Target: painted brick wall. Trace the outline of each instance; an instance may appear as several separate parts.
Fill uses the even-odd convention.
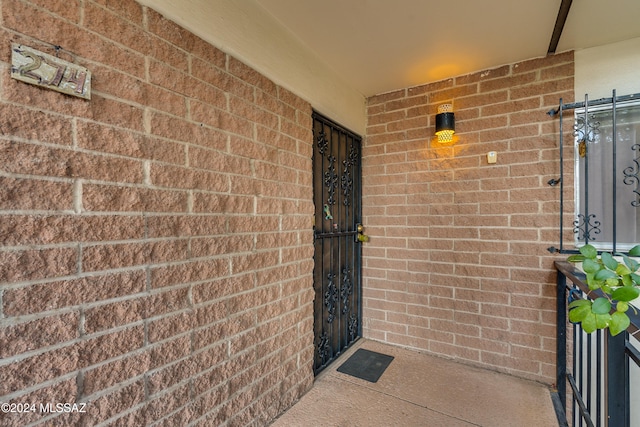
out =
[[[93,425],[104,422],[120,425],[223,425],[263,425],[290,405],[312,384],[312,336],[313,204],[310,192],[312,144],[311,106],[248,67],[132,0],[36,1],[1,0],[0,43],[0,401],[20,403],[87,403],[85,414],[56,414],[36,412],[0,415],[0,426],[17,426],[39,421],[44,425]],[[84,66],[93,72],[91,101],[75,98],[10,79],[10,43],[20,43]]]
[[[573,53],[567,53],[547,58],[535,59],[486,71],[379,95],[368,99],[368,128],[363,152],[364,220],[372,240],[364,248],[364,336],[551,383],[555,375],[555,281],[554,258],[546,249],[558,244],[558,188],[547,186],[547,180],[558,177],[558,122],[545,114],[563,97],[565,102],[573,101]],[[438,104],[453,103],[458,139],[456,145],[440,145],[432,140]],[[497,164],[487,164],[486,153],[497,151]],[[568,187],[568,201],[573,196]]]

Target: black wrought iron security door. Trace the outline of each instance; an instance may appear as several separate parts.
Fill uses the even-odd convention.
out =
[[[315,346],[314,371],[318,373],[339,355],[361,335],[361,241],[367,238],[362,234],[361,215],[361,138],[314,111],[313,118],[314,144],[313,165],[314,171],[315,231],[314,304],[314,342]]]

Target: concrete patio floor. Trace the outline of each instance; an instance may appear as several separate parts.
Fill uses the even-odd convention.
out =
[[[558,427],[549,388],[544,385],[510,376],[461,364],[448,360],[364,339],[360,339],[334,363],[323,371],[316,379],[313,387],[290,409],[272,423],[271,427],[330,427],[376,427],[399,426],[468,427],[472,426],[493,427]],[[358,347],[393,356],[393,360],[377,382],[373,383],[335,371]]]

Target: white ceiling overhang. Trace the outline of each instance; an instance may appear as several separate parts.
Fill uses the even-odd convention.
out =
[[[562,0],[453,0],[445,1],[413,0],[256,0],[259,4],[271,14],[340,75],[366,96],[452,77],[546,55]],[[607,44],[640,36],[640,0],[574,0],[571,5],[556,51],[577,50]]]

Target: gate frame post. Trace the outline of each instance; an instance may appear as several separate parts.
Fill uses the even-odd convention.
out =
[[[567,361],[566,350],[566,334],[567,314],[566,291],[566,276],[557,269],[557,325],[556,372],[556,386],[563,410],[566,412],[566,365]]]
[[[630,426],[630,394],[628,381],[629,375],[629,367],[626,355],[627,332],[625,331],[613,337],[607,330],[605,344],[606,383],[605,392],[605,402],[606,400],[605,412],[607,427]]]

